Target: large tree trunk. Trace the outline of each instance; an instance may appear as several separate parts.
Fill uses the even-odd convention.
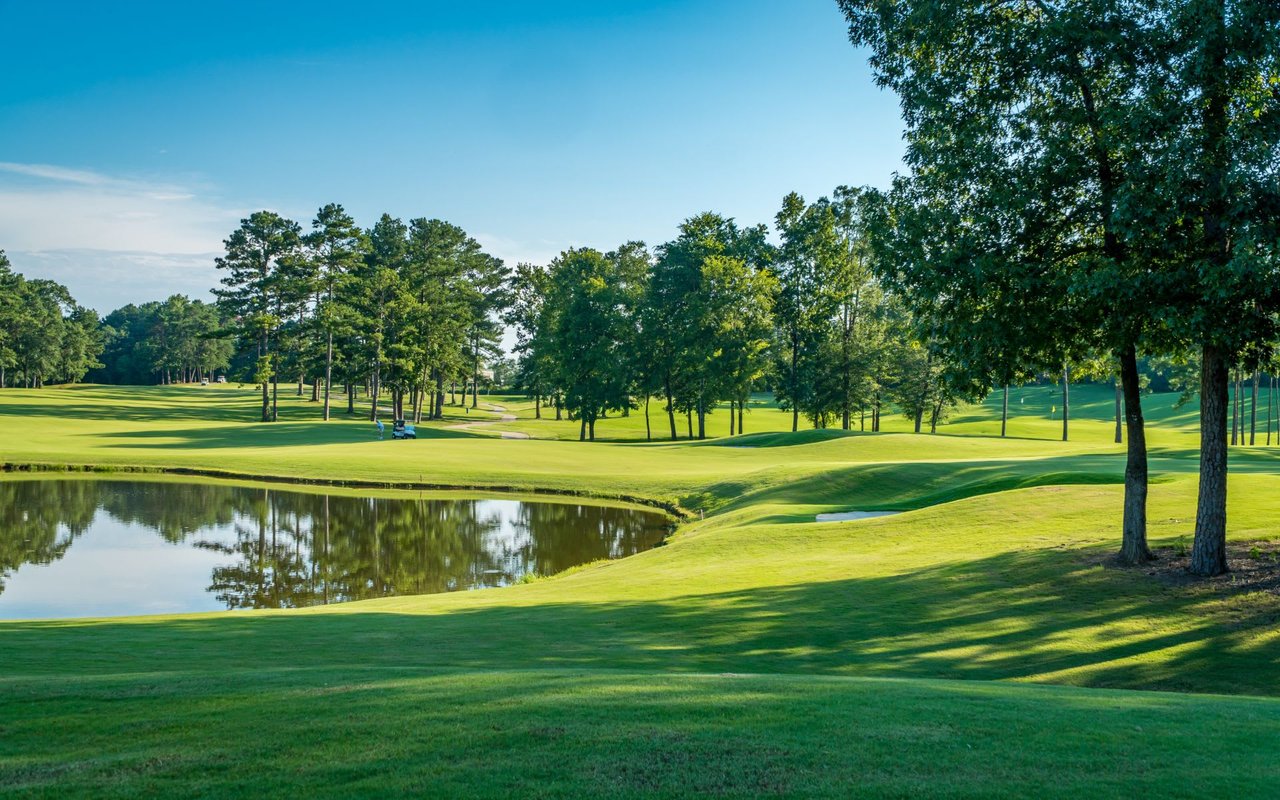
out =
[[[736,401],[732,399],[729,402],[729,415],[730,427],[729,436],[732,437],[735,435],[735,427],[736,423],[735,410]]]
[[[1119,556],[1122,562],[1130,564],[1142,564],[1154,558],[1147,544],[1147,525],[1148,465],[1144,421],[1141,405],[1141,388],[1135,348],[1131,344],[1120,352],[1120,382],[1124,397],[1124,414],[1128,437],[1121,550]]]
[[[585,441],[587,428],[586,415],[582,414],[579,419],[580,423],[580,430],[579,441]]]
[[[1229,374],[1223,352],[1217,346],[1205,345],[1202,350],[1201,381],[1201,412],[1200,474],[1196,525],[1190,567],[1191,572],[1205,577],[1226,573],[1227,429]]]
[[[923,409],[923,405],[916,410],[914,417],[914,433],[920,434],[922,429]]]
[[[648,390],[646,390],[645,403],[646,440],[647,441],[652,441],[652,436],[649,412],[650,399]]]

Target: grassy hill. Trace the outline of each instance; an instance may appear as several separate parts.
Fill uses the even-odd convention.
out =
[[[789,432],[790,416],[761,402],[748,416],[748,436],[702,442],[643,443],[643,416],[604,420],[596,431],[616,441],[580,444],[568,422],[535,421],[519,398],[491,398],[520,417],[512,423],[456,430],[478,412],[424,427],[417,442],[377,442],[367,421],[318,422],[313,405],[284,397],[281,423],[253,423],[255,397],[248,388],[75,388],[0,392],[0,461],[19,464],[169,467],[304,478],[571,491],[673,502],[696,513],[663,548],[522,586],[458,594],[395,598],[306,610],[103,620],[0,622],[0,792],[26,796],[181,794],[564,796],[833,796],[1264,796],[1280,781],[1273,742],[1280,725],[1280,597],[1266,580],[1178,581],[1176,569],[1126,570],[1108,563],[1117,544],[1123,450],[1112,442],[1113,392],[1088,386],[1075,390],[1072,442],[1057,441],[1056,388],[1016,390],[1010,439],[1000,439],[994,402],[960,411],[936,436],[905,434],[906,420],[885,418],[887,433]],[[1194,516],[1195,410],[1152,395],[1152,540],[1169,566],[1190,536]],[[1280,504],[1274,447],[1233,448],[1230,539],[1272,554]],[[814,523],[819,512],[879,508],[909,513],[850,523]],[[499,428],[521,429],[532,441],[498,439]]]

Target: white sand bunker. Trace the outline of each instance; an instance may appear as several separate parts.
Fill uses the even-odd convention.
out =
[[[848,521],[893,515],[902,512],[894,511],[851,511],[845,512],[816,514],[815,520],[819,522]]]

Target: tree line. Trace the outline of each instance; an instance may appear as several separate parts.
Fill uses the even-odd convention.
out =
[[[38,388],[46,384],[79,382],[92,369],[101,365],[97,360],[103,349],[103,337],[96,312],[76,304],[67,288],[51,280],[29,279],[14,271],[4,251],[0,249],[0,388],[12,386]]]

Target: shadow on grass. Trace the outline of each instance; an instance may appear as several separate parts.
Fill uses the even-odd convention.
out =
[[[1263,694],[1280,694],[1280,652],[1265,637],[1280,620],[1280,602],[1271,596],[1232,604],[1229,613],[1218,609],[1222,598],[1191,589],[1172,589],[1143,574],[1089,564],[1080,551],[1035,550],[895,575],[726,592],[649,601],[547,602],[537,605],[479,605],[495,601],[528,602],[529,594],[476,594],[477,603],[422,616],[352,606],[340,614],[227,615],[165,621],[15,622],[0,625],[0,659],[10,676],[97,673],[176,673],[238,668],[313,668],[360,665],[468,669],[586,668],[765,673],[820,673],[972,679],[1061,679],[1095,686]],[[555,582],[529,591],[557,588]]]

